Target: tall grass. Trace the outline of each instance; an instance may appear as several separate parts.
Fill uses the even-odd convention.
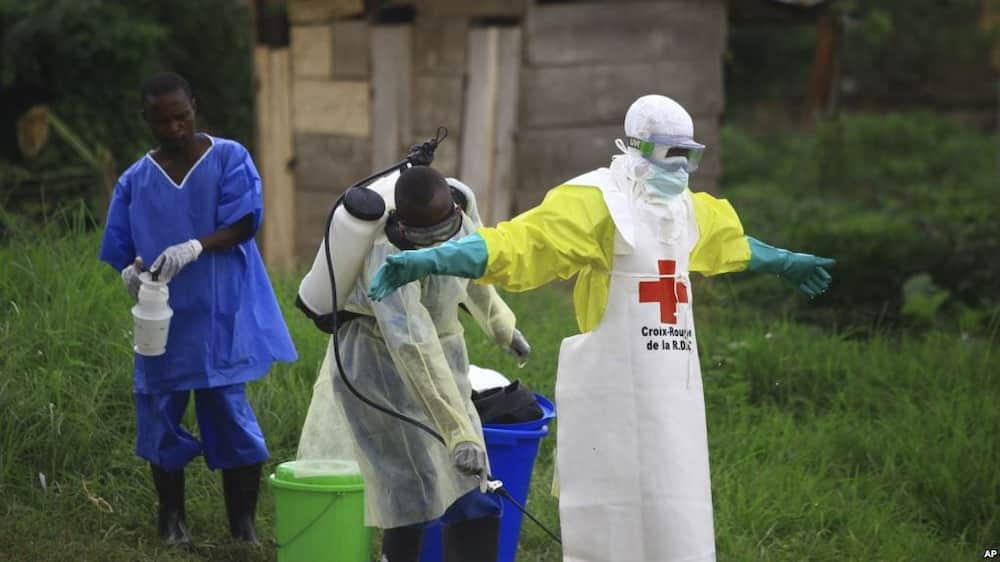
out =
[[[987,404],[998,399],[998,372],[990,356],[995,340],[968,340],[945,332],[897,339],[883,333],[862,341],[785,323],[772,323],[753,333],[730,327],[702,337],[720,552],[743,552],[735,560],[961,560],[995,540],[1000,528],[995,506],[1000,505],[1000,448],[997,444],[1000,412]]]
[[[971,559],[1000,539],[1000,447],[998,443],[1000,384],[995,353],[996,333],[974,339],[941,330],[918,336],[848,331],[830,332],[766,316],[759,309],[703,298],[696,307],[707,404],[719,560],[913,560],[942,561]],[[0,533],[0,560],[274,560],[274,549],[252,550],[231,543],[227,538],[219,477],[195,461],[188,471],[188,512],[198,550],[185,553],[160,546],[155,534],[155,499],[145,463],[133,456],[134,421],[131,392],[130,305],[117,274],[96,260],[97,233],[65,228],[12,236],[0,249]],[[264,472],[293,456],[326,339],[292,307],[296,276],[272,279],[301,357],[297,363],[277,366],[269,376],[248,388],[273,455]],[[533,357],[523,371],[469,324],[467,334],[472,361],[521,379],[538,391],[552,397],[556,359],[561,338],[576,331],[567,291],[559,287],[507,297],[533,347]],[[554,437],[545,438],[535,468],[528,508],[548,526],[558,528],[557,502],[548,493],[552,474]],[[525,519],[519,561],[559,561],[558,546]],[[270,491],[261,487],[259,533],[270,538],[273,513]],[[712,293],[708,284],[696,281],[696,292]]]

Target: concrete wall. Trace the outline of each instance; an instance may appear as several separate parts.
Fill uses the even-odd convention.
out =
[[[521,79],[516,206],[517,211],[536,205],[548,189],[591,168],[608,165],[611,156],[618,152],[612,142],[623,135],[624,114],[630,103],[643,94],[661,93],[674,98],[693,114],[696,138],[708,147],[702,166],[692,178],[693,189],[714,191],[720,171],[718,143],[718,120],[723,109],[722,56],[725,48],[726,18],[724,2],[715,0],[664,0],[653,2],[581,2],[540,4],[532,9],[525,22],[525,53]]]

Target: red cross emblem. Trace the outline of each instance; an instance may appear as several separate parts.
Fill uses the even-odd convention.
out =
[[[639,303],[651,303],[658,302],[660,306],[660,319],[663,324],[677,324],[676,309],[677,302],[687,303],[688,299],[685,285],[676,281],[674,277],[662,277],[658,281],[639,282]],[[661,276],[674,275],[677,263],[673,260],[658,260],[658,271]]]

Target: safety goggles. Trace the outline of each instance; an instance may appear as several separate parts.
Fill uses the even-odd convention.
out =
[[[462,227],[462,210],[456,203],[452,211],[441,221],[433,225],[419,227],[407,225],[402,221],[398,221],[398,228],[402,237],[417,247],[428,247],[448,240],[455,236]]]
[[[690,173],[697,170],[705,150],[705,146],[688,137],[667,135],[651,135],[648,141],[633,137],[627,137],[626,145],[639,151],[641,155],[652,163],[668,171],[675,171],[682,168]]]

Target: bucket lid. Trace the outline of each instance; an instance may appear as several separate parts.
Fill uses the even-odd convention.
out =
[[[359,488],[363,487],[363,479],[357,462],[340,460],[300,460],[286,462],[277,466],[275,470],[275,479],[283,482],[335,487],[350,487]]]

